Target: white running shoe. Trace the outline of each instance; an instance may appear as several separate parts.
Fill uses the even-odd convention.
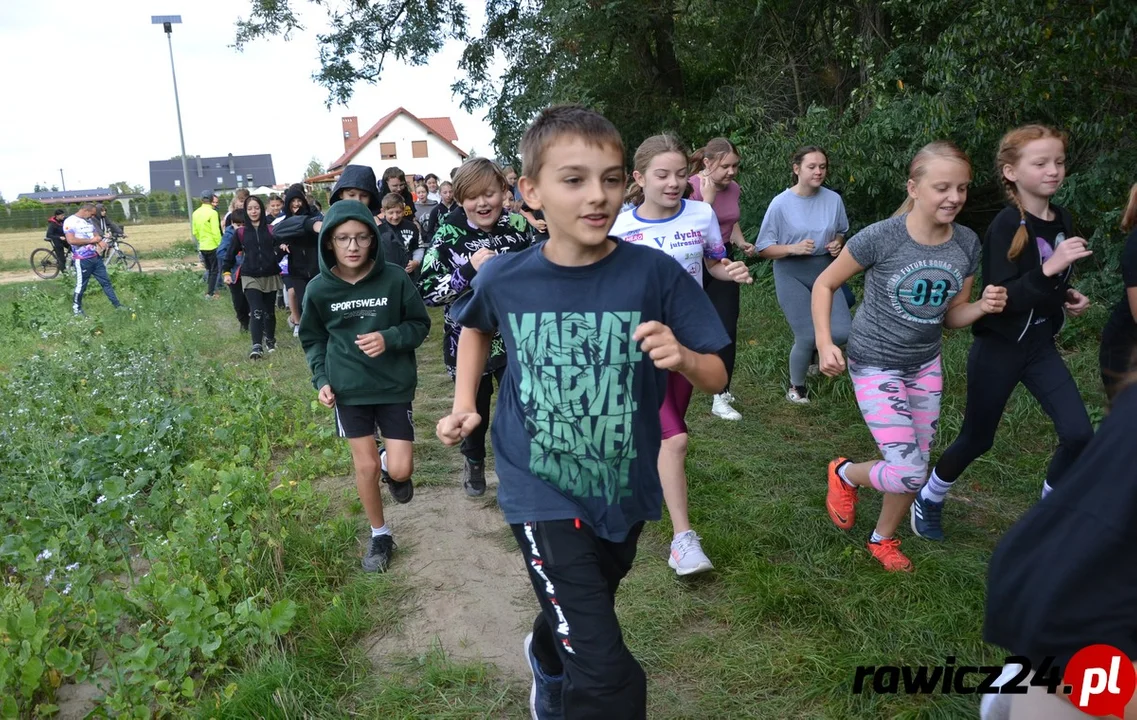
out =
[[[692,530],[688,530],[673,540],[668,561],[669,566],[676,571],[677,575],[683,576],[705,572],[712,570],[713,566],[701,548],[700,537]]]
[[[786,394],[786,400],[792,403],[802,405],[810,403],[810,400],[806,396],[803,388],[791,386]]]
[[[293,336],[298,338],[299,334],[299,329],[300,329],[299,325],[295,325],[294,327],[293,325]]]
[[[741,414],[731,406],[732,396],[728,393],[714,395],[712,410],[712,414],[717,417],[725,420],[736,421],[743,419]]]

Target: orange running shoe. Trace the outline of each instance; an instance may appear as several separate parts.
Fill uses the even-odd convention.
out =
[[[869,541],[867,547],[870,553],[882,564],[886,571],[893,572],[910,572],[914,569],[911,561],[899,550],[900,540],[893,538],[886,538],[877,543]]]
[[[850,486],[838,475],[837,468],[849,461],[845,458],[841,457],[830,462],[828,468],[828,489],[826,501],[826,506],[830,517],[836,526],[846,531],[853,527],[855,520],[855,506],[858,500],[858,493],[856,488]]]

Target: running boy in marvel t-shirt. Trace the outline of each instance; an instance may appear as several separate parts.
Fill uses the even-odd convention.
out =
[[[524,645],[534,677],[530,708],[534,718],[560,718],[564,707],[576,718],[643,718],[646,714],[646,682],[643,670],[624,644],[615,610],[615,590],[631,566],[644,522],[661,518],[662,493],[656,464],[661,442],[659,411],[669,369],[681,373],[704,392],[719,392],[726,383],[725,366],[715,353],[730,342],[706,295],[682,267],[662,253],[607,236],[620,207],[625,181],[623,145],[615,126],[598,114],[580,107],[562,106],[544,110],[523,137],[520,150],[525,163],[520,184],[527,205],[544,212],[551,239],[528,250],[489,258],[472,281],[473,291],[456,300],[451,314],[461,326],[453,413],[439,421],[437,432],[444,443],[454,446],[485,420],[475,411],[477,390],[495,328],[503,337],[508,362],[491,431],[500,485],[497,500],[521,547],[541,610]]]

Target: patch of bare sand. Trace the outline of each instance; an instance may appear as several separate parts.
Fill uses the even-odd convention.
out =
[[[507,527],[498,508],[482,499],[470,499],[457,484],[450,487],[416,488],[414,500],[405,506],[385,502],[386,519],[392,528],[398,547],[392,572],[404,574],[412,591],[412,606],[406,610],[400,631],[368,638],[369,654],[375,664],[382,664],[386,658],[424,655],[437,644],[450,658],[461,661],[483,661],[494,664],[508,679],[527,679],[530,673],[522,649],[522,640],[530,628],[538,608],[520,553],[506,544]],[[489,473],[487,499],[496,491],[497,478]]]

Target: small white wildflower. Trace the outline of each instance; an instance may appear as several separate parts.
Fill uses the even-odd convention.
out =
[[[41,561],[49,559],[53,556],[53,552],[49,549],[45,549],[36,556],[37,561]]]
[[[65,568],[68,572],[72,572],[76,570],[80,567],[80,563],[77,562],[66,566]]]
[[[62,591],[63,596],[64,595],[69,595],[70,592],[72,588],[72,584],[71,583],[67,583]]]
[[[107,499],[105,495],[101,495],[96,501],[96,505],[104,503]]]
[[[55,573],[55,569],[51,569],[47,574],[44,579],[45,583],[50,583],[54,579]]]

